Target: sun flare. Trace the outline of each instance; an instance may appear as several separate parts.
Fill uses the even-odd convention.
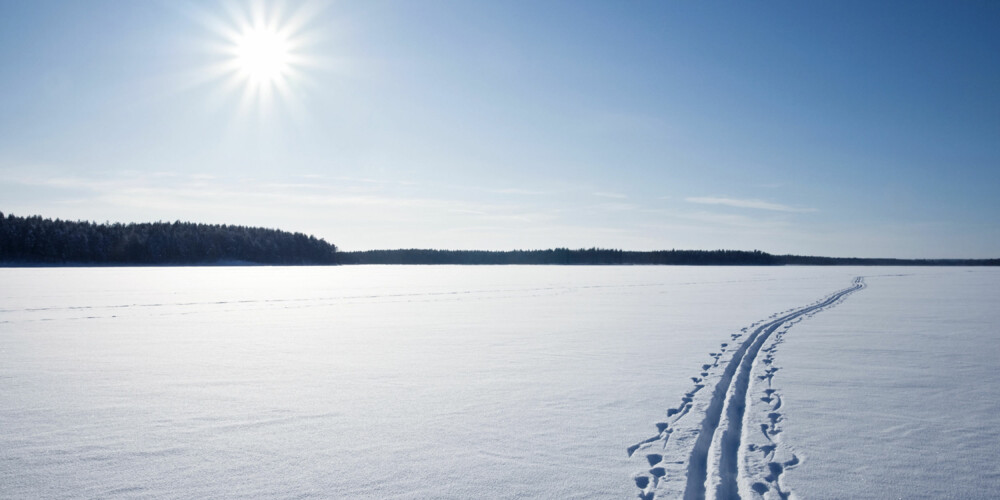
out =
[[[277,30],[257,27],[245,29],[235,41],[235,58],[241,74],[251,82],[258,85],[274,84],[285,78],[289,69],[290,56],[288,40]]]
[[[210,30],[210,38],[204,46],[212,54],[213,62],[204,68],[205,81],[221,81],[219,97],[223,99],[237,97],[242,112],[267,113],[278,109],[278,105],[285,110],[298,107],[303,94],[312,83],[310,71],[323,69],[315,52],[316,42],[322,38],[312,22],[327,4],[311,0],[290,3],[280,0],[235,0],[216,10],[208,9],[196,10],[194,16]]]

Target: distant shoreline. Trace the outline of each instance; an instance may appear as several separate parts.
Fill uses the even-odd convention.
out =
[[[128,262],[57,262],[35,261],[0,261],[0,268],[156,268],[189,267],[308,267],[369,266],[567,266],[590,267],[664,266],[701,267],[775,267],[816,266],[820,267],[843,266],[884,267],[1000,267],[1000,259],[900,259],[813,257],[788,255],[775,257],[773,262],[727,262],[707,260],[698,263],[666,262],[558,262],[467,262],[460,258],[444,259],[429,262],[418,259],[379,259],[359,261],[347,251],[346,262],[332,263],[305,263],[283,264],[241,261],[132,263]]]
[[[1000,259],[918,259],[831,257],[788,255],[774,255],[757,250],[752,251],[732,250],[686,250],[630,251],[594,248],[573,250],[565,248],[543,250],[523,250],[501,251],[409,249],[338,252],[338,262],[345,265],[369,265],[373,264],[390,265],[672,265],[695,266],[772,266],[795,265],[828,266],[964,266],[1000,266]]]
[[[1000,266],[1000,259],[919,259],[871,258],[774,255],[758,250],[677,250],[635,251],[599,248],[491,251],[485,250],[390,249],[342,252],[334,245],[310,235],[256,227],[169,222],[116,224],[45,219],[39,216],[21,217],[0,212],[0,267],[172,267],[368,265],[669,265],[696,266],[770,266],[793,265],[834,266]]]

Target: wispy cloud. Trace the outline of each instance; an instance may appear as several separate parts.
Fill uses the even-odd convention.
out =
[[[817,210],[813,208],[806,208],[794,207],[787,205],[755,199],[741,199],[721,197],[689,197],[684,200],[690,203],[713,205],[721,205],[734,207],[783,212],[797,213],[812,212]]]
[[[553,194],[551,191],[538,190],[534,190],[514,188],[506,188],[504,189],[488,189],[487,191],[499,194],[526,195],[524,196],[545,196]]]
[[[553,219],[550,210],[528,204],[482,199],[476,196],[455,196],[415,193],[406,189],[386,189],[386,184],[362,180],[321,182],[274,182],[249,179],[218,178],[195,175],[179,175],[168,178],[154,174],[138,174],[96,179],[68,176],[24,176],[8,181],[15,185],[52,188],[74,192],[62,195],[63,201],[79,205],[103,205],[134,213],[138,211],[170,214],[168,218],[210,214],[233,214],[261,216],[260,207],[285,213],[330,214],[330,209],[343,216],[357,217],[360,213],[368,221],[395,222],[436,220],[442,224],[503,222],[532,223]]]
[[[616,199],[624,199],[628,198],[627,195],[619,193],[611,192],[594,192],[593,195],[600,197]]]
[[[604,203],[597,205],[597,209],[604,211],[620,211],[635,210],[641,207],[635,204],[629,203]]]

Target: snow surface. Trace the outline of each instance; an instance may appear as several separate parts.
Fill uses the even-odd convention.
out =
[[[800,498],[922,498],[945,499],[996,498],[1000,489],[1000,280],[997,269],[916,269],[882,269],[883,275],[865,277],[869,286],[837,307],[794,327],[776,353],[776,362],[782,369],[774,378],[784,398],[782,437],[802,459],[801,465],[788,471],[783,483]]]
[[[706,455],[707,497],[731,479],[742,494],[810,498],[989,498],[1000,486],[1000,467],[996,462],[1000,416],[999,270],[970,268],[355,266],[335,267],[0,269],[0,498],[233,498],[238,497],[393,498],[620,498],[681,496],[694,446],[680,447],[682,429],[695,441],[729,363],[735,359],[732,380],[747,380],[742,397],[738,385],[723,386],[719,420]],[[857,275],[868,285],[823,305],[823,300],[852,287]],[[675,412],[697,384],[685,415]],[[740,438],[735,447],[724,443],[725,430]],[[725,474],[728,462],[739,468],[738,477]],[[746,400],[745,419],[736,409]]]

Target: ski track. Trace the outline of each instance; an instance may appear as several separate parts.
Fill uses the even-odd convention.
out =
[[[779,369],[774,363],[777,347],[794,324],[840,302],[847,296],[866,287],[863,277],[856,277],[850,287],[835,292],[818,301],[803,307],[776,313],[729,336],[732,341],[722,343],[718,352],[709,353],[712,362],[703,364],[698,376],[692,377],[694,388],[683,395],[679,406],[667,410],[666,420],[656,423],[657,434],[629,447],[626,452],[631,457],[643,449],[649,468],[634,476],[639,499],[680,498],[687,500],[757,498],[762,497],[788,499],[791,493],[782,487],[780,480],[783,472],[799,463],[799,459],[780,443],[782,397],[772,386],[774,375]],[[690,422],[687,415],[702,415],[701,423]],[[757,396],[760,404],[748,399]],[[708,386],[714,387],[709,391],[702,391]]]
[[[401,302],[439,302],[473,300],[489,300],[518,297],[547,296],[578,292],[584,290],[647,289],[674,286],[685,286],[726,283],[773,281],[773,278],[763,279],[708,281],[695,281],[675,283],[643,283],[624,285],[604,285],[598,284],[569,286],[523,287],[435,291],[411,293],[383,293],[297,298],[282,298],[239,300],[216,300],[152,303],[136,303],[68,306],[54,307],[0,308],[0,324],[65,320],[85,320],[119,318],[118,312],[148,311],[152,316],[169,316],[195,314],[210,309],[214,312],[228,312],[241,311],[247,308],[274,308],[293,309],[380,302],[386,303]],[[7,319],[13,315],[17,315],[17,319]]]

